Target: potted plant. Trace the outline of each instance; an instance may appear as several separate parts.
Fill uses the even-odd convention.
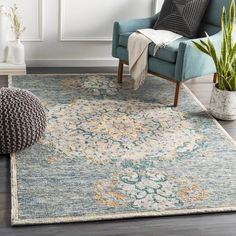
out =
[[[202,52],[210,56],[213,60],[216,67],[217,75],[218,82],[213,88],[210,104],[210,111],[214,117],[224,120],[236,120],[236,42],[234,41],[235,11],[235,0],[232,0],[230,7],[229,21],[227,17],[225,6],[223,9],[222,16],[222,32],[221,51],[218,55],[216,50],[210,38],[207,34],[207,41],[200,40],[199,42],[193,42],[196,47]]]
[[[10,11],[9,16],[11,20],[12,24],[12,30],[15,36],[15,40],[16,40],[14,44],[11,48],[12,63],[15,64],[24,64],[25,62],[25,56],[24,49],[24,45],[21,43],[20,38],[22,34],[26,29],[22,24],[18,13],[18,9],[15,3],[14,6],[10,8]]]

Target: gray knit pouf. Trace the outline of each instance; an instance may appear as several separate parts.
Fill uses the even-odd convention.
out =
[[[31,93],[25,90],[18,89],[14,88],[1,88],[0,91],[0,154],[4,154],[13,153],[17,151],[21,150],[34,144],[38,140],[45,130],[46,126],[46,115],[40,100]]]

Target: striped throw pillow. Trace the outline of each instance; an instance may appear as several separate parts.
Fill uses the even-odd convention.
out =
[[[165,0],[165,1],[161,10],[160,15],[153,28],[161,30],[168,30],[179,34],[189,38],[193,38],[197,36],[198,30],[210,0]]]

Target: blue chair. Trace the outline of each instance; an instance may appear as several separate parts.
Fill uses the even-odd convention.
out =
[[[150,43],[149,50],[148,66],[149,73],[169,80],[176,84],[176,88],[174,102],[174,107],[178,106],[180,86],[184,82],[192,78],[203,76],[209,74],[214,74],[214,82],[216,82],[216,70],[213,62],[211,58],[197,50],[192,42],[193,39],[184,37],[171,43],[167,47],[159,49],[154,57],[154,44]],[[123,70],[123,66],[124,64],[128,65],[128,56],[127,45],[129,36],[138,29],[147,28],[152,28],[158,17],[159,13],[146,19],[138,19],[125,21],[115,22],[113,31],[112,56],[119,59],[118,76],[118,82],[122,84]],[[214,44],[220,50],[221,32],[221,18],[223,6],[226,6],[227,12],[231,2],[231,0],[211,0],[200,27],[198,38],[205,39],[205,31],[209,34]]]

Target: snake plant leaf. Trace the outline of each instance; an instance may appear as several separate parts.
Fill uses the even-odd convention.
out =
[[[231,30],[233,33],[234,29],[234,25],[236,16],[235,15],[235,1],[232,1],[231,5],[230,6],[230,24],[229,25],[231,26]]]
[[[224,90],[232,91],[232,86],[229,81],[231,79],[227,77],[228,78],[222,77],[225,83],[224,84],[224,88],[225,86]]]
[[[225,5],[223,8],[221,21],[221,25],[224,37],[225,36],[227,36],[227,18]]]
[[[225,37],[224,36],[221,44],[221,57],[224,63],[227,64],[227,41]]]
[[[216,50],[212,42],[211,41],[210,37],[209,36],[208,34],[207,37],[208,38],[207,41],[208,42],[207,45],[208,43],[209,52],[216,65],[216,68],[219,68],[219,60],[217,56]]]
[[[231,20],[230,21],[228,25],[227,20],[227,16],[226,9],[227,8],[223,7],[222,16],[222,20],[221,24],[223,33],[223,39],[227,40],[226,41],[227,50],[230,51],[232,48],[232,35]]]
[[[236,59],[236,43],[235,43],[230,54],[229,61],[230,59],[230,62]]]
[[[222,13],[221,21],[222,25],[222,29],[225,28],[223,27],[227,25],[227,17],[226,8],[227,7],[223,6]]]
[[[194,41],[192,41],[195,46],[202,52],[208,55],[210,55],[209,51],[207,50],[209,49],[207,49],[199,43],[198,43]]]
[[[200,39],[201,44],[202,44],[207,47],[207,43],[204,41]]]

